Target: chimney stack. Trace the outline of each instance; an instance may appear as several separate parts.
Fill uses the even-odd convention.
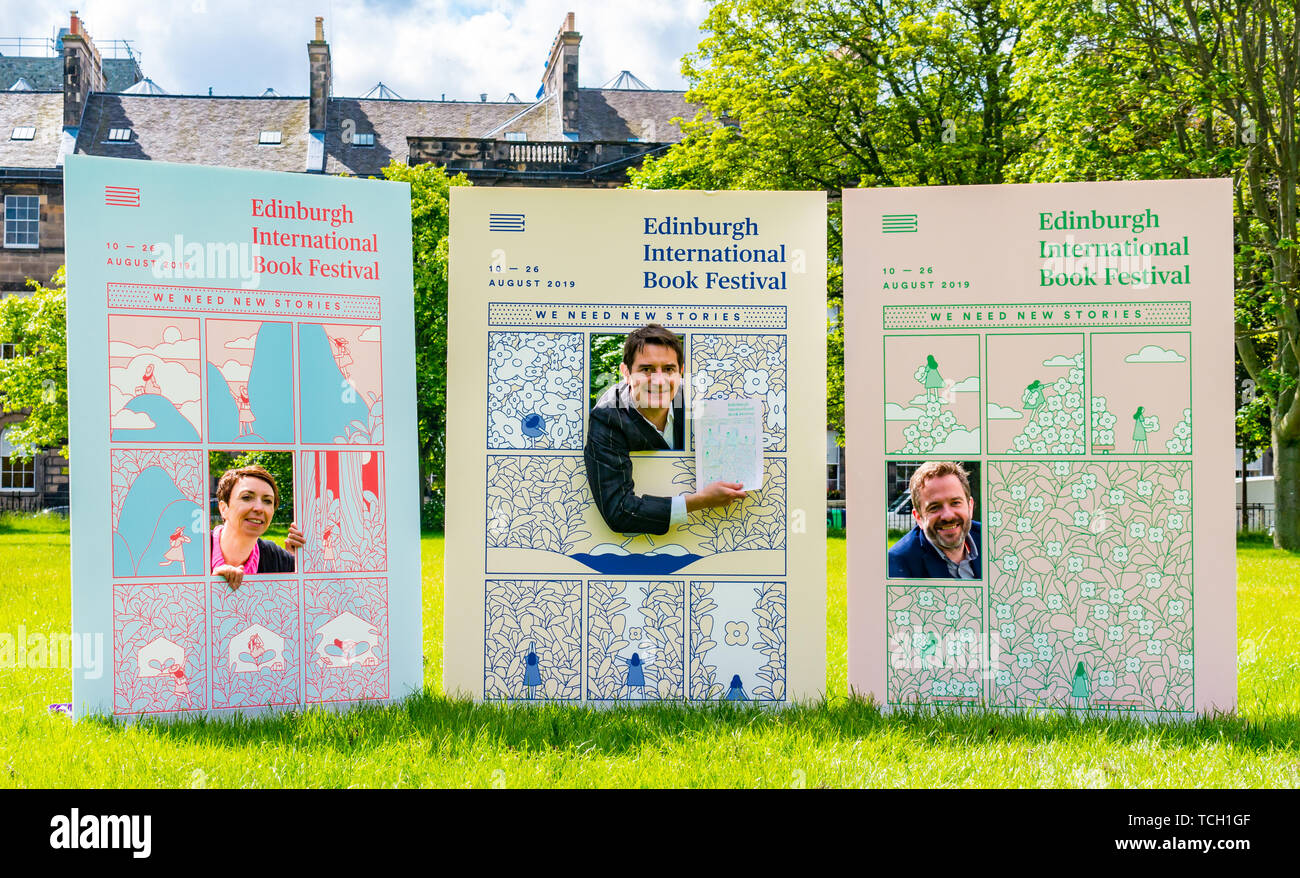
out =
[[[309,114],[309,131],[323,133],[326,128],[327,105],[331,93],[332,77],[329,44],[324,40],[323,17],[317,16],[315,20],[315,37],[308,45],[310,83]]]
[[[575,29],[575,17],[573,12],[568,12],[563,24],[552,45],[543,84],[545,96],[557,95],[563,134],[568,139],[577,140],[579,131],[578,76],[579,46],[582,37]]]
[[[64,100],[63,127],[75,129],[79,127],[88,95],[93,91],[106,91],[106,84],[100,55],[76,10],[71,10],[69,32],[63,35],[63,53],[64,65],[63,88]]]

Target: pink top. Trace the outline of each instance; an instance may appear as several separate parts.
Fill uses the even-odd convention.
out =
[[[211,569],[214,570],[227,563],[222,553],[220,545],[220,538],[224,525],[218,525],[212,532],[212,558]],[[250,555],[243,565],[245,575],[256,574],[260,555],[260,545],[255,542]]]

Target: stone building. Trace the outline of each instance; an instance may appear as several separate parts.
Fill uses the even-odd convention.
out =
[[[393,160],[410,164],[435,163],[466,174],[475,185],[610,187],[624,183],[628,169],[683,137],[678,121],[696,114],[682,92],[647,89],[632,76],[621,76],[613,88],[582,88],[579,83],[580,35],[570,12],[552,42],[541,88],[532,104],[511,97],[504,101],[404,100],[379,87],[380,97],[335,97],[329,46],[320,17],[307,47],[307,96],[257,96],[165,95],[145,77],[127,42],[115,41],[102,54],[75,11],[68,26],[41,56],[24,55],[21,41],[0,39],[0,198],[4,204],[4,243],[0,253],[0,296],[21,293],[31,277],[46,283],[63,262],[63,156],[80,154],[294,172],[375,176]],[[2,427],[24,418],[23,411],[0,414],[0,508],[28,509],[67,505],[67,462],[54,455],[40,455],[28,464],[12,458]]]

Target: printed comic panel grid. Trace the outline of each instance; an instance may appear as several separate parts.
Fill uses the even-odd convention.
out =
[[[488,332],[487,403],[487,447],[491,449],[528,449],[581,450],[583,446],[585,339],[584,333],[522,332]]]
[[[993,705],[1015,707],[1072,707],[1078,709],[1132,709],[1181,712],[1193,710],[1193,599],[1192,491],[1189,461],[1098,462],[990,462],[988,483],[989,627],[1000,640],[1001,652],[991,691]]]
[[[984,636],[982,588],[975,586],[892,586],[887,589],[887,612],[889,663],[887,671],[888,703],[901,705],[932,704],[973,705],[983,701],[988,642]]]
[[[689,336],[691,384],[694,399],[720,399],[756,396],[764,401],[764,450],[772,452],[785,451],[787,447],[786,413],[787,401],[787,337],[782,334],[721,334],[693,333]]]

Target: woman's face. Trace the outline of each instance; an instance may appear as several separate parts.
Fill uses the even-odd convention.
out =
[[[231,493],[229,502],[219,501],[219,510],[226,524],[240,534],[259,538],[268,528],[275,510],[275,494],[270,484],[263,480],[254,476],[243,476],[236,483]]]

